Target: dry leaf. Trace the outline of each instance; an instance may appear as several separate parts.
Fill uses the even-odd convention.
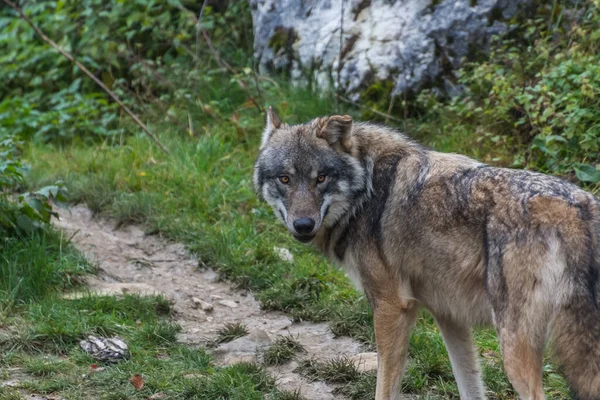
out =
[[[140,374],[136,374],[130,379],[130,383],[134,386],[136,390],[140,390],[144,385],[144,382],[142,377]]]

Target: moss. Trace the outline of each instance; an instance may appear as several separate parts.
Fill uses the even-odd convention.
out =
[[[359,103],[364,105],[369,108],[385,113],[387,113],[394,88],[394,83],[391,78],[384,80],[376,80],[361,91]],[[365,108],[362,113],[362,118],[367,119],[380,119],[382,117]],[[391,115],[400,115],[401,109],[401,101],[395,101],[391,111]]]
[[[292,28],[288,28],[281,26],[275,27],[273,35],[269,38],[268,47],[274,50],[275,53],[282,49],[289,50],[298,37],[297,32]]]
[[[488,25],[491,26],[497,21],[504,22],[505,20],[502,9],[499,7],[494,7],[490,12],[489,16],[488,17]]]
[[[430,13],[433,13],[438,5],[441,4],[443,0],[431,0],[430,4],[427,7]]]

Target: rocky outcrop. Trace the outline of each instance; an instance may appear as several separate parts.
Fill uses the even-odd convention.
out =
[[[470,57],[476,57],[486,53],[492,36],[506,32],[509,28],[508,21],[529,7],[529,0],[254,0],[250,0],[254,29],[254,49],[262,72],[284,72],[297,84],[313,83],[322,88],[338,87],[352,97],[358,97],[358,92],[375,81],[392,81],[394,94],[417,90],[427,86],[433,86],[451,94],[456,90],[452,72]]]

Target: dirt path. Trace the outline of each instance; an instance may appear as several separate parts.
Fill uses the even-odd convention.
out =
[[[110,220],[92,218],[91,212],[84,206],[77,206],[68,210],[59,210],[60,220],[55,224],[73,238],[73,242],[99,269],[98,275],[88,279],[90,290],[106,294],[137,293],[160,293],[173,302],[174,320],[182,326],[180,341],[190,344],[204,344],[217,338],[217,330],[227,323],[241,322],[249,329],[249,335],[217,347],[213,351],[218,363],[224,365],[241,361],[255,360],[277,335],[293,335],[308,351],[299,357],[326,359],[342,356],[355,356],[361,352],[361,344],[349,338],[334,338],[326,324],[294,323],[285,314],[278,312],[263,312],[251,293],[237,290],[227,283],[219,280],[217,273],[211,270],[198,270],[198,261],[187,253],[183,245],[168,242],[156,236],[146,236],[141,226],[131,225],[115,229],[116,223]],[[286,365],[268,368],[278,379],[281,388],[292,390],[299,389],[306,399],[325,400],[342,398],[331,393],[335,387],[321,382],[310,382],[292,371],[297,365],[296,360]],[[198,304],[198,299],[213,305],[213,310],[204,312]],[[360,356],[368,365],[374,362],[373,354]]]

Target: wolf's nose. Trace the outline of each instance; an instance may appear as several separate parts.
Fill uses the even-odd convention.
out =
[[[293,225],[297,233],[301,235],[306,235],[311,233],[315,225],[315,221],[311,218],[310,218],[304,217],[306,218],[301,218],[294,221]]]

